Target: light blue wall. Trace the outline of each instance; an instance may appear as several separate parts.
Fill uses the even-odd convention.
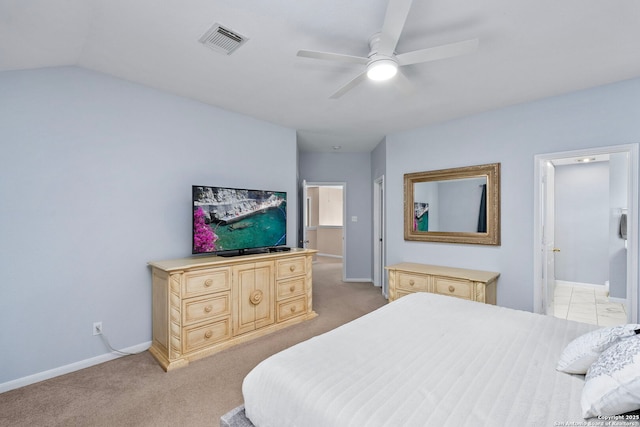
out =
[[[0,73],[0,261],[3,283],[0,287],[0,384],[108,353],[100,338],[92,336],[92,322],[101,321],[113,347],[124,348],[151,341],[151,281],[147,261],[189,256],[191,252],[191,184],[275,189],[288,192],[288,245],[294,245],[297,225],[296,150],[295,131],[78,68],[56,68],[38,70]]]
[[[627,297],[627,279],[626,275],[627,265],[627,241],[620,234],[620,227],[621,217],[623,213],[628,215],[629,154],[625,153],[617,153],[610,156],[609,181],[610,186],[609,191],[609,261],[609,270],[610,292],[611,297],[623,299]]]
[[[609,162],[595,162],[597,163],[563,165],[555,167],[555,229],[554,238],[555,246],[561,250],[555,256],[555,277],[559,280],[604,286],[609,276]]]
[[[386,141],[384,140],[377,145],[371,153],[371,173],[372,171],[371,180],[372,182],[380,177],[385,175],[386,171]]]
[[[186,256],[190,253],[190,187],[193,183],[281,189],[289,194],[288,245],[295,246],[298,167],[300,180],[347,182],[347,218],[358,216],[358,223],[348,222],[348,278],[371,278],[372,180],[384,173],[386,189],[387,263],[414,261],[499,271],[498,304],[530,310],[533,305],[533,160],[534,154],[640,142],[640,79],[486,113],[429,127],[392,134],[372,153],[297,153],[294,131],[78,68],[59,68],[42,70],[0,73],[0,265],[5,285],[0,287],[0,334],[3,350],[0,360],[0,384],[106,353],[101,341],[91,335],[91,323],[100,320],[113,345],[122,348],[148,342],[151,338],[150,279],[146,261]],[[409,242],[403,241],[403,173],[495,162],[502,162],[502,246],[496,247]]]
[[[346,280],[372,280],[372,202],[373,182],[371,178],[371,154],[367,153],[301,152],[299,161],[300,173],[300,179],[310,182],[346,182],[346,217],[347,221],[345,225],[346,247]],[[357,217],[357,222],[352,221],[353,216]]]
[[[537,154],[640,142],[640,78],[628,81],[493,111],[428,127],[388,135],[386,139],[387,209],[387,260],[389,264],[406,261],[455,266],[500,272],[497,300],[499,305],[528,310],[533,310],[533,222],[534,156]],[[403,241],[403,173],[491,163],[501,162],[502,186],[502,245],[497,247],[413,242]]]

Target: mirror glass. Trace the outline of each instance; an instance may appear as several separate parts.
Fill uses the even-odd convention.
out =
[[[440,242],[500,245],[499,172],[500,163],[442,170],[405,174],[405,240],[415,240]]]

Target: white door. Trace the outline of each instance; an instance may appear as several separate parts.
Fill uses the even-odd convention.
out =
[[[555,211],[555,168],[551,162],[545,162],[542,166],[542,181],[541,185],[542,193],[542,211],[541,215],[543,222],[542,224],[543,236],[542,246],[542,279],[546,290],[543,299],[543,306],[547,315],[554,315],[555,270],[555,255],[557,250],[554,245]]]
[[[386,272],[384,268],[384,181],[384,175],[374,181],[374,209],[373,213],[374,223],[374,233],[373,238],[374,258],[373,260],[374,264],[373,271],[374,275],[373,279],[374,285],[381,287],[383,295],[386,297],[388,296],[386,279]]]
[[[303,180],[302,202],[303,206],[303,212],[302,221],[303,223],[302,228],[301,247],[308,248],[309,241],[307,233],[308,233],[310,208],[309,204],[310,202],[308,196],[308,189],[306,180]]]

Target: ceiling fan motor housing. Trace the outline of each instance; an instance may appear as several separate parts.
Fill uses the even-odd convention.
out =
[[[367,77],[372,80],[377,81],[382,81],[390,79],[396,75],[398,68],[398,62],[392,58],[386,57],[382,55],[374,55],[367,65]]]
[[[371,36],[369,40],[370,52],[368,56],[369,60],[367,67],[367,77],[372,80],[379,81],[388,80],[396,75],[398,67],[398,63],[395,58],[384,55],[378,53],[378,50],[381,38],[381,33],[379,32]]]

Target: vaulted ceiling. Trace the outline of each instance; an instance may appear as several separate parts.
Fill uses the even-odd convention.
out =
[[[337,99],[328,99],[340,87],[362,72],[363,66],[296,57],[299,49],[342,53],[366,57],[369,53],[368,39],[382,28],[388,0],[37,0],[0,0],[0,71],[72,65],[90,69],[295,129],[302,149],[325,151],[338,144],[345,151],[369,151],[389,133],[414,128],[471,114],[623,80],[640,77],[640,2],[633,0],[549,0],[527,1],[499,0],[470,1],[452,0],[414,0],[396,49],[397,54],[477,37],[480,47],[470,54],[401,68],[411,85],[411,91],[401,91],[393,81],[378,83],[366,81]],[[216,22],[249,39],[229,56],[205,47],[198,39]]]

